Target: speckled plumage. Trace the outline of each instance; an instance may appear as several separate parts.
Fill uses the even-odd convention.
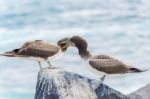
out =
[[[33,57],[37,58],[36,57],[40,58],[47,59],[47,58],[52,56],[59,52],[60,48],[58,45],[50,44],[44,41],[40,40],[37,40],[33,41],[24,43],[22,47],[18,49],[13,49],[15,50],[4,53],[7,54],[5,55],[9,54],[15,57]]]
[[[49,43],[45,41],[40,40],[36,40],[34,41],[30,41],[25,43],[20,47],[22,48],[15,49],[11,51],[7,52],[6,52],[3,54],[0,55],[11,57],[20,57],[31,58],[37,60],[40,66],[41,69],[41,65],[40,61],[44,60],[47,61],[47,62],[51,68],[51,65],[49,61],[48,62],[48,58],[50,58],[55,57],[58,53],[59,55],[61,51],[62,53],[61,47],[58,45]]]
[[[86,60],[88,60],[90,66],[91,66],[98,71],[104,72],[110,74],[128,73],[131,72],[129,73],[136,72],[142,72],[145,70],[136,69],[138,68],[133,68],[133,67],[118,60],[110,56],[104,55],[95,55],[95,56],[91,54],[90,53],[87,49],[88,47],[88,42],[87,44],[86,40],[79,36],[74,36],[70,39],[75,45],[76,48],[77,46],[79,53],[79,54],[81,57],[82,58]]]

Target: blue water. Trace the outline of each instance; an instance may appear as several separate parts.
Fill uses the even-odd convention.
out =
[[[84,0],[21,0],[1,0],[0,3],[0,52],[8,51],[19,47],[26,41],[30,40],[41,39],[46,40],[50,42],[57,42],[61,38],[67,36],[78,35],[82,36],[87,39],[89,45],[89,49],[93,53],[95,53],[111,55],[127,63],[139,68],[144,69],[150,69],[150,38],[150,15],[149,11],[150,7],[150,0]],[[36,81],[37,74],[39,69],[38,65],[35,61],[25,60],[17,58],[12,58],[0,57],[0,99],[33,99],[35,91]],[[106,84],[126,94],[127,94],[141,87],[150,82],[150,71],[144,73],[138,74],[132,74],[120,75],[112,77],[108,77],[105,81]],[[92,78],[97,77],[97,75],[91,74],[88,70],[80,71],[82,68],[82,63],[79,56],[77,54],[77,49],[70,48],[64,55],[63,57],[56,61],[53,61],[53,64],[67,69],[73,72],[79,73]]]

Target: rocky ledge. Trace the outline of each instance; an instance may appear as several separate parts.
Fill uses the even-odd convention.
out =
[[[147,85],[134,92],[133,92],[129,95],[130,99],[150,99],[150,84],[147,84]]]
[[[62,69],[44,69],[39,72],[37,81],[35,97],[34,99],[129,99],[128,97],[117,91],[100,82],[101,81],[92,80],[94,79],[89,79],[80,75],[74,73],[68,72]]]

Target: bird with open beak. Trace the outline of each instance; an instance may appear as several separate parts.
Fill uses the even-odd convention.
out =
[[[146,71],[147,70],[142,70],[134,67],[130,65],[126,64],[119,60],[110,56],[106,55],[96,54],[98,55],[92,55],[88,50],[88,45],[87,41],[83,38],[79,36],[75,36],[71,37],[72,38],[66,40],[62,39],[64,44],[68,43],[67,46],[67,47],[69,46],[76,47],[78,49],[79,55],[81,58],[87,62],[88,62],[88,64],[87,68],[89,68],[93,70],[96,74],[102,72],[105,74],[117,74],[134,73],[138,73]],[[105,75],[100,79],[103,81],[105,77]],[[61,44],[61,39],[59,43]],[[67,49],[66,47],[65,49]]]
[[[69,45],[68,44],[66,41],[70,40],[67,38],[63,38],[65,39],[61,40],[61,43],[56,44],[45,42],[47,41],[39,40],[29,41],[24,43],[20,48],[15,49],[11,51],[6,52],[2,54],[0,54],[0,55],[10,57],[16,57],[25,58],[34,59],[39,63],[40,69],[42,69],[41,62],[42,61],[46,61],[48,64],[50,69],[51,67],[52,69],[52,66],[49,60],[55,59],[56,57],[61,56],[61,54],[65,52]]]

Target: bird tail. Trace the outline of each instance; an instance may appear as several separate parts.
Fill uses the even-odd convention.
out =
[[[15,53],[20,49],[14,49],[16,50],[9,51],[2,54],[0,54],[1,56],[14,57],[17,55]]]
[[[6,52],[2,54],[0,54],[1,56],[14,57],[15,56],[14,52]]]
[[[130,68],[131,73],[138,73],[147,71],[149,70],[143,70],[135,68]]]

